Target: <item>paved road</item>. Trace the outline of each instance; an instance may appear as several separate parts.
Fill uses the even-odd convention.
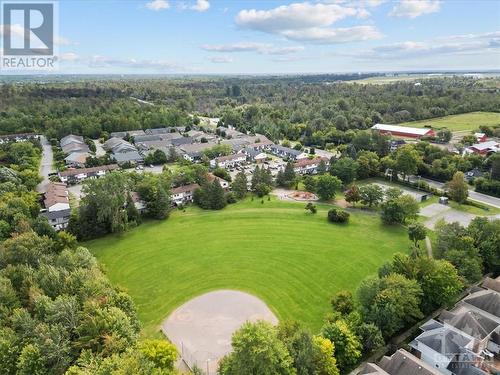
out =
[[[471,200],[486,204],[500,209],[500,198],[498,198],[487,195],[471,190],[469,190],[469,197]],[[443,190],[444,188],[444,183],[443,183],[425,178],[421,178],[421,180],[426,182],[432,187]],[[415,181],[419,180],[415,177],[412,177],[411,180]]]
[[[45,193],[47,189],[48,183],[50,182],[49,178],[49,174],[54,172],[53,165],[53,155],[52,148],[45,136],[40,136],[40,142],[42,146],[42,157],[39,170],[39,174],[43,179],[41,183],[37,187],[37,191],[41,193]]]

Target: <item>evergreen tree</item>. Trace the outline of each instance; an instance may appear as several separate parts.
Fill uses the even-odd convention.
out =
[[[210,186],[209,192],[210,206],[211,209],[218,210],[223,209],[227,204],[227,202],[225,197],[225,193],[218,180],[214,180]]]
[[[132,222],[139,223],[140,219],[140,215],[133,201],[132,197],[130,193],[128,193],[127,196],[126,206],[127,218],[129,222]]]
[[[235,194],[238,199],[242,199],[246,196],[247,192],[247,185],[248,183],[246,175],[242,172],[239,172],[236,176],[233,183],[232,184],[232,190]]]

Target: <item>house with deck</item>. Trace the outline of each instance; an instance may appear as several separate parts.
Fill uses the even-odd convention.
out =
[[[48,186],[47,191],[44,195],[43,200],[43,204],[44,208],[40,211],[40,215],[45,216],[48,220],[49,224],[57,231],[65,229],[69,222],[71,211],[69,203],[69,195],[65,183],[57,183],[51,182]]]
[[[171,197],[172,203],[176,206],[182,205],[193,202],[193,197],[194,191],[200,187],[197,183],[176,187],[171,190]]]

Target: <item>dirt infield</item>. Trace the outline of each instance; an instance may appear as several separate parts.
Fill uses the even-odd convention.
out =
[[[278,320],[265,303],[256,297],[239,291],[229,290],[220,290],[202,295],[189,301],[174,311],[162,324],[162,331],[176,346],[183,360],[191,367],[196,365],[206,373],[208,368],[209,374],[216,374],[218,361],[225,355],[231,351],[231,335],[247,321],[265,320],[277,325]]]

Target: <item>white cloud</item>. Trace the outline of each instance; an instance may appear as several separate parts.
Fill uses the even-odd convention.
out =
[[[394,6],[392,10],[389,14],[391,16],[396,17],[415,18],[422,15],[427,14],[438,12],[440,9],[441,2],[438,0],[400,0],[400,2]]]
[[[212,57],[208,57],[208,60],[214,63],[230,63],[234,61],[232,57],[228,56],[210,56]]]
[[[346,43],[347,42],[381,39],[382,35],[374,26],[355,26],[354,27],[344,28],[312,28],[301,30],[288,30],[283,32],[283,35],[292,40],[322,44]]]
[[[310,3],[304,2],[281,6],[270,10],[259,10],[253,9],[240,11],[236,17],[235,22],[241,27],[268,33],[280,35],[292,40],[297,40],[318,43],[341,43],[347,41],[357,41],[381,38],[381,33],[373,26],[358,26],[336,29],[329,26],[340,20],[350,17],[365,18],[369,16],[369,12],[364,8],[347,7],[336,4]]]
[[[147,3],[146,6],[149,10],[157,11],[164,10],[170,8],[170,5],[168,1],[166,0],[154,0]]]
[[[210,4],[208,0],[197,0],[195,5],[194,5],[190,8],[196,11],[203,12],[209,9],[210,8]]]
[[[355,57],[362,59],[375,60],[386,59],[384,60],[403,59],[413,59],[431,56],[447,56],[454,55],[481,54],[500,50],[500,32],[493,32],[491,33],[460,35],[455,35],[437,38],[431,41],[422,42],[412,41],[407,41],[375,47],[369,50],[355,52],[343,55]]]
[[[299,52],[305,49],[303,46],[297,46],[277,47],[272,44],[267,43],[247,42],[239,42],[239,43],[212,45],[205,44],[200,47],[206,51],[226,53],[245,52],[256,52],[260,54],[279,55],[291,54]]]

